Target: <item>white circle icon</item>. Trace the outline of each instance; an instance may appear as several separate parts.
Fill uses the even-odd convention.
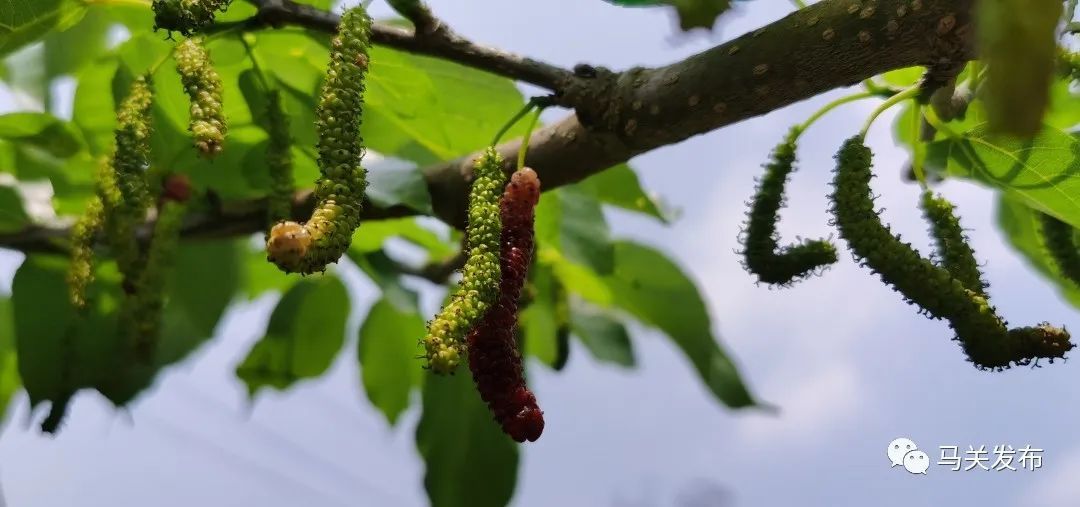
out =
[[[929,458],[925,452],[917,450],[913,450],[904,455],[904,466],[907,471],[913,474],[926,474],[926,472],[929,467]]]
[[[893,467],[898,466],[905,466],[904,457],[908,452],[917,450],[917,446],[911,439],[905,438],[896,438],[888,445],[887,453]]]

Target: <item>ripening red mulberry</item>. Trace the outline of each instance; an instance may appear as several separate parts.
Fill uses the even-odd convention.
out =
[[[544,427],[543,413],[538,406],[536,399],[525,383],[520,354],[517,348],[515,332],[518,310],[518,302],[532,256],[534,243],[534,209],[539,199],[540,183],[534,170],[525,168],[514,173],[500,201],[502,228],[500,244],[500,286],[497,300],[467,336],[469,366],[481,397],[488,405],[504,432],[517,442],[534,441],[540,437]]]

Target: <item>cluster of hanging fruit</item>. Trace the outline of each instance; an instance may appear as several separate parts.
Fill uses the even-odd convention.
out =
[[[1065,356],[1074,346],[1067,331],[1047,323],[1010,329],[991,304],[979,264],[950,201],[926,188],[919,203],[936,243],[936,262],[924,257],[882,223],[870,186],[872,175],[872,155],[860,134],[845,141],[838,152],[830,208],[835,226],[857,260],[874,272],[929,318],[946,320],[955,332],[955,337],[971,362],[979,369],[997,371],[1043,359],[1052,362]],[[836,248],[827,241],[815,240],[778,248],[777,222],[786,182],[794,167],[796,142],[806,125],[794,128],[774,150],[752,201],[743,238],[744,266],[764,284],[788,286],[812,274],[820,272],[837,261]],[[1080,260],[1072,226],[1048,215],[1042,215],[1044,244],[1064,275],[1080,285]]]
[[[507,178],[500,155],[491,147],[477,160],[470,195],[463,279],[431,326],[423,341],[430,370],[447,375],[466,357],[480,394],[505,432],[517,441],[536,441],[545,423],[534,397],[525,384],[515,334],[519,298],[533,254],[533,215],[540,193],[539,179],[531,169],[523,168]],[[97,175],[97,193],[73,228],[69,280],[71,304],[80,309],[87,307],[87,287],[91,283],[99,235],[118,264],[126,293],[118,315],[136,361],[152,362],[158,339],[167,274],[178,243],[192,187],[183,174],[168,174],[150,163],[154,90],[149,73],[134,80],[118,109],[115,149]],[[266,250],[268,259],[286,273],[319,274],[345,254],[360,223],[367,182],[361,126],[372,22],[362,5],[345,11],[331,44],[329,63],[317,107],[315,125],[320,176],[315,183],[314,208],[307,220],[293,221],[294,184],[288,119],[278,89],[267,90],[267,168],[272,181],[267,210]],[[157,27],[186,36],[172,51],[182,85],[190,101],[190,131],[193,145],[202,157],[213,158],[223,151],[228,130],[222,107],[222,84],[199,33],[212,24],[215,14],[228,8],[229,0],[153,0]],[[62,415],[61,409],[45,423],[53,430]],[[149,239],[142,232],[147,221],[153,223]]]

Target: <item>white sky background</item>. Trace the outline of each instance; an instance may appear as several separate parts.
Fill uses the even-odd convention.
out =
[[[629,372],[595,363],[576,343],[566,370],[556,374],[534,364],[529,374],[549,422],[540,442],[524,446],[515,506],[646,506],[875,505],[888,506],[993,504],[1070,505],[1080,492],[1080,437],[1073,422],[1080,418],[1080,381],[1075,363],[994,374],[978,372],[967,363],[944,323],[927,321],[847,255],[824,276],[781,291],[755,286],[734,252],[744,206],[767,155],[789,126],[801,120],[839,91],[635,158],[643,183],[683,209],[683,218],[667,229],[645,218],[611,214],[615,234],[666,247],[704,291],[715,324],[754,392],[781,407],[779,416],[728,411],[712,399],[681,354],[660,335],[634,330],[639,369]],[[21,507],[304,505],[423,506],[422,467],[411,440],[418,414],[415,406],[393,429],[370,407],[360,389],[353,345],[341,354],[331,374],[283,393],[262,393],[252,408],[232,370],[261,334],[275,298],[269,296],[229,314],[211,343],[160,377],[155,390],[136,401],[127,414],[114,412],[98,395],[79,395],[58,438],[51,439],[26,426],[27,404],[18,398],[0,439],[0,485],[9,505]],[[786,0],[754,0],[711,36],[682,37],[662,11],[615,8],[598,0],[432,2],[435,11],[463,34],[480,41],[566,66],[582,61],[616,68],[666,64],[779,18],[792,9]],[[940,188],[958,205],[985,266],[995,304],[1011,322],[1025,325],[1045,320],[1080,329],[1080,314],[1060,301],[1054,291],[1008,249],[995,225],[993,195],[971,184],[950,182]],[[785,239],[830,235],[825,197],[837,146],[858,129],[872,102],[845,106],[806,133],[780,228]],[[1029,445],[1045,449],[1043,468],[1034,472],[956,472],[934,465],[925,477],[890,468],[884,450],[890,439],[910,436],[937,462],[939,445]],[[917,208],[917,188],[899,179],[907,157],[891,143],[891,114],[879,120],[869,139],[879,168],[875,189],[893,227],[925,252],[929,243]],[[0,254],[0,291],[8,291],[19,255]],[[346,275],[362,305],[373,300],[373,286],[352,271]],[[13,108],[10,96],[3,96],[0,108]],[[384,4],[376,1],[376,14],[387,14]]]

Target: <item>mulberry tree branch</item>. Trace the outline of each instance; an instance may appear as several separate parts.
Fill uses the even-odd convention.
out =
[[[414,53],[437,57],[552,90],[559,90],[576,79],[572,72],[550,64],[497,49],[477,44],[462,37],[424,8],[412,20],[419,23],[420,31],[377,23],[372,26],[372,41],[377,44]],[[292,25],[335,34],[340,18],[338,14],[289,0],[252,0],[259,9],[251,19],[238,22],[245,24],[247,29]]]
[[[848,87],[885,71],[912,66],[940,67],[974,58],[970,13],[974,0],[822,0],[764,27],[667,66],[614,72],[601,68],[582,69],[574,74],[525,58],[456,39],[416,37],[410,30],[380,26],[372,37],[378,43],[471,65],[505,76],[556,89],[560,104],[574,107],[574,114],[534,132],[525,163],[537,172],[545,190],[573,183],[646,152],[760,115],[837,88]],[[456,227],[463,227],[472,165],[479,152],[422,169],[436,217]],[[333,31],[336,16],[285,0],[262,0],[260,23],[273,25],[286,23]],[[262,230],[262,208],[247,213],[210,217],[184,228],[188,237],[234,235]],[[34,228],[15,234],[0,235],[0,247],[29,251],[55,248],[56,239],[67,235],[67,228]],[[417,214],[406,208],[384,209],[365,204],[364,219]],[[514,161],[521,140],[513,140],[496,147],[507,161]],[[264,202],[238,203],[245,208],[259,208]],[[513,164],[508,162],[503,169],[510,174]],[[686,173],[685,177],[704,177],[708,175]]]

